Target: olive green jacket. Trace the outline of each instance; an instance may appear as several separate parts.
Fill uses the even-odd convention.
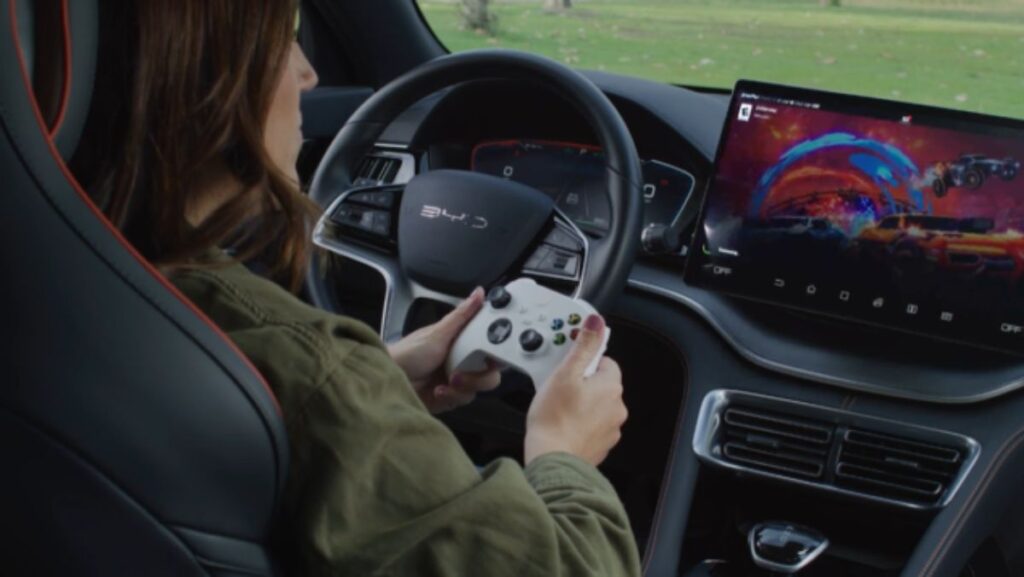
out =
[[[282,506],[281,533],[291,566],[289,576],[507,576],[511,577],[634,576],[640,573],[637,548],[623,506],[608,481],[591,465],[569,454],[547,454],[525,467],[503,458],[478,471],[449,430],[428,412],[374,331],[364,324],[307,305],[277,285],[254,274],[241,265],[232,264],[220,269],[177,272],[171,280],[228,334],[265,377],[280,402],[290,443],[291,463]]]

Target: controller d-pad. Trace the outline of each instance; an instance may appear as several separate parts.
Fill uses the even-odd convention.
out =
[[[520,340],[520,344],[524,351],[530,353],[535,352],[543,346],[544,340],[543,336],[535,330],[530,329],[521,333],[519,340]]]
[[[498,345],[506,341],[512,332],[512,324],[510,320],[506,318],[502,318],[492,322],[487,331],[487,336],[488,340],[491,344]]]

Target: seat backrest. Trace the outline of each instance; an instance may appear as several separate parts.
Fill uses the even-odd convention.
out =
[[[230,341],[127,244],[96,209],[63,163],[74,149],[89,106],[92,79],[101,0],[0,0],[0,271],[0,555],[0,572],[12,575],[275,575],[267,544],[288,467],[287,441],[277,402],[258,373]],[[58,43],[44,55],[40,45]]]

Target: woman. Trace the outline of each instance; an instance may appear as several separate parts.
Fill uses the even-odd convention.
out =
[[[524,469],[511,460],[499,460],[479,472],[447,429],[430,414],[469,402],[476,392],[498,386],[497,371],[456,375],[447,383],[441,366],[455,338],[484,302],[479,289],[445,318],[387,348],[366,325],[307,306],[280,285],[253,274],[238,262],[259,254],[270,264],[270,276],[294,290],[300,284],[309,249],[309,226],[318,210],[299,190],[295,164],[302,140],[299,95],[317,85],[317,76],[294,40],[295,0],[121,0],[104,16],[97,93],[103,96],[91,119],[75,167],[114,223],[232,338],[262,373],[280,401],[293,453],[276,540],[291,575],[638,575],[638,555],[626,515],[613,489],[595,468],[617,442],[626,415],[617,365],[604,358],[594,376],[583,378],[584,369],[599,347],[604,324],[600,316],[589,317],[574,350],[536,397],[528,413]],[[235,259],[218,248],[239,246]]]

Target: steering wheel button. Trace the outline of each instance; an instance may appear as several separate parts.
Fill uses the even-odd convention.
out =
[[[544,345],[544,338],[540,333],[532,329],[522,332],[519,338],[521,347],[525,352],[532,353],[537,351]]]
[[[512,332],[513,327],[511,321],[505,317],[500,319],[496,320],[488,327],[487,336],[488,340],[491,344],[498,345],[506,341]]]
[[[502,309],[506,307],[510,304],[512,298],[510,293],[502,286],[496,286],[490,290],[487,296],[487,301],[496,309]]]
[[[360,227],[371,231],[376,220],[372,211],[369,211],[362,213],[359,222]]]
[[[545,245],[543,245],[537,248],[524,265],[524,269],[537,270],[541,270],[544,261],[549,257],[552,252],[551,248]]]
[[[372,195],[372,203],[383,208],[391,208],[394,201],[394,195],[390,192],[379,192]]]
[[[568,323],[572,326],[578,325],[582,320],[581,316],[577,313],[571,313],[568,317]]]
[[[336,209],[331,216],[332,221],[339,224],[350,224],[354,221],[358,222],[361,217],[361,213],[351,207],[341,203]]]
[[[577,256],[573,256],[569,258],[564,268],[564,272],[571,276],[575,276],[578,272],[578,267],[579,259]]]
[[[564,326],[564,321],[561,319],[554,319],[551,324],[551,326],[552,330],[557,331],[561,330]]]
[[[571,251],[578,251],[582,249],[581,243],[571,235],[560,228],[557,227],[546,237],[545,242],[559,248]]]
[[[558,333],[554,335],[553,341],[555,345],[559,346],[565,344],[566,340],[566,335],[563,333]]]

